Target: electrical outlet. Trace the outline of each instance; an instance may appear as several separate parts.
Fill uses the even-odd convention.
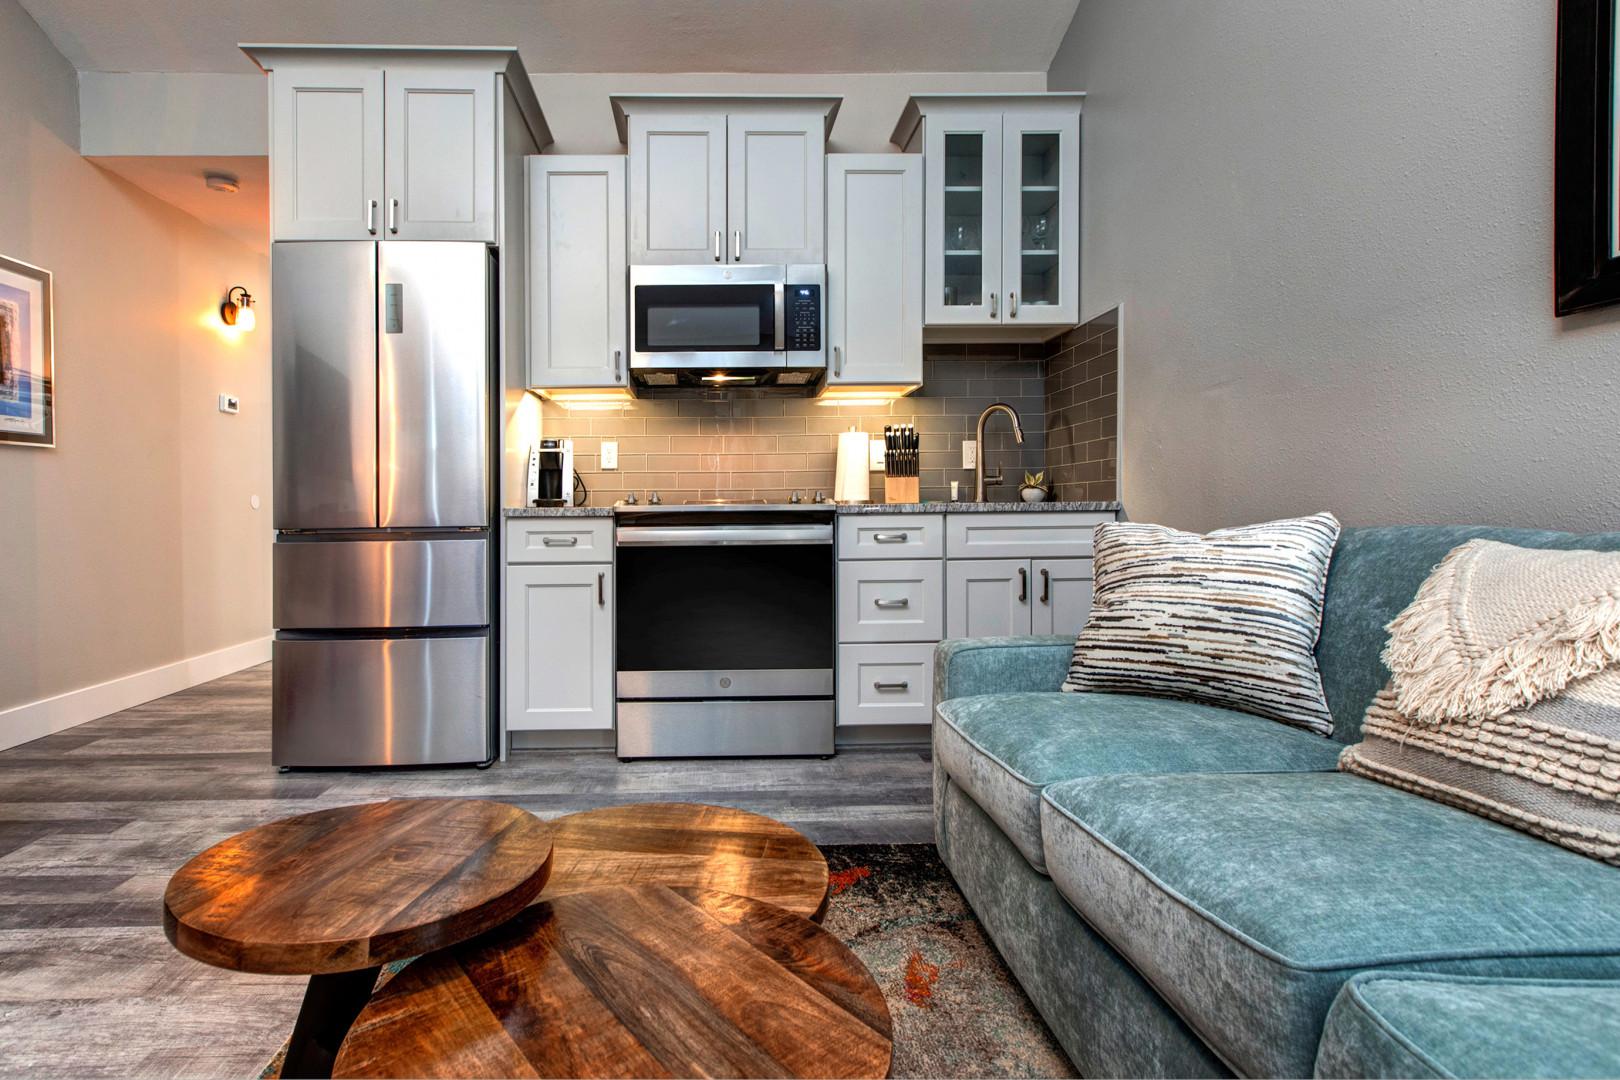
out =
[[[961,468],[966,469],[975,469],[977,465],[977,440],[969,439],[962,442]]]
[[[869,471],[882,471],[885,467],[885,445],[880,436],[872,438],[869,442]]]
[[[223,393],[218,395],[218,410],[222,413],[231,414],[235,414],[239,413],[240,407],[240,401],[237,396]]]
[[[604,440],[600,445],[600,468],[605,471],[618,469],[618,447],[616,441]]]

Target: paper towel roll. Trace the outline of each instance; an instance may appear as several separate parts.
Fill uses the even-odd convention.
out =
[[[870,496],[869,455],[869,434],[853,429],[839,434],[834,495],[835,501],[842,503],[865,502]]]

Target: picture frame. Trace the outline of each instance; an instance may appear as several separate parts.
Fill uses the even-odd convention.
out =
[[[0,255],[0,443],[49,448],[55,446],[55,397],[52,274],[46,269]]]
[[[1555,138],[1554,272],[1555,314],[1559,317],[1620,302],[1620,146],[1615,65],[1617,0],[1558,0]]]

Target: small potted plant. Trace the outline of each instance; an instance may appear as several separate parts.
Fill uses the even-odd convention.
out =
[[[1033,474],[1025,472],[1024,481],[1020,489],[1020,494],[1023,502],[1034,503],[1045,501],[1050,496],[1050,490],[1044,481],[1044,471]]]

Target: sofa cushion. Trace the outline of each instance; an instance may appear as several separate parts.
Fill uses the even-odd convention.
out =
[[[1292,774],[1115,776],[1080,779],[1050,786],[1043,794],[1043,835],[1048,871],[1061,892],[1101,934],[1119,949],[1237,1073],[1300,1077],[1310,1073],[1325,1015],[1335,994],[1350,975],[1372,968],[1412,968],[1503,977],[1620,978],[1620,870],[1459,810],[1343,773]]]
[[[938,705],[934,739],[936,756],[948,773],[998,824],[1035,868],[1044,872],[1039,798],[1045,785],[1069,778],[1117,773],[1250,772],[1334,769],[1340,746],[1328,739],[1245,713],[1194,703],[1125,695],[1046,692],[953,698]]]
[[[1362,719],[1374,697],[1390,677],[1380,657],[1389,636],[1385,626],[1410,603],[1434,567],[1456,546],[1478,537],[1523,547],[1553,549],[1620,550],[1620,533],[1580,535],[1552,531],[1465,526],[1384,526],[1343,529],[1328,573],[1321,636],[1315,653],[1326,699],[1334,719],[1333,739],[1347,744],[1359,741]]]
[[[1620,982],[1572,980],[1496,980],[1453,976],[1371,973],[1355,977],[1340,991],[1327,1017],[1315,1068],[1317,1078],[1487,1077],[1620,1077]]]

